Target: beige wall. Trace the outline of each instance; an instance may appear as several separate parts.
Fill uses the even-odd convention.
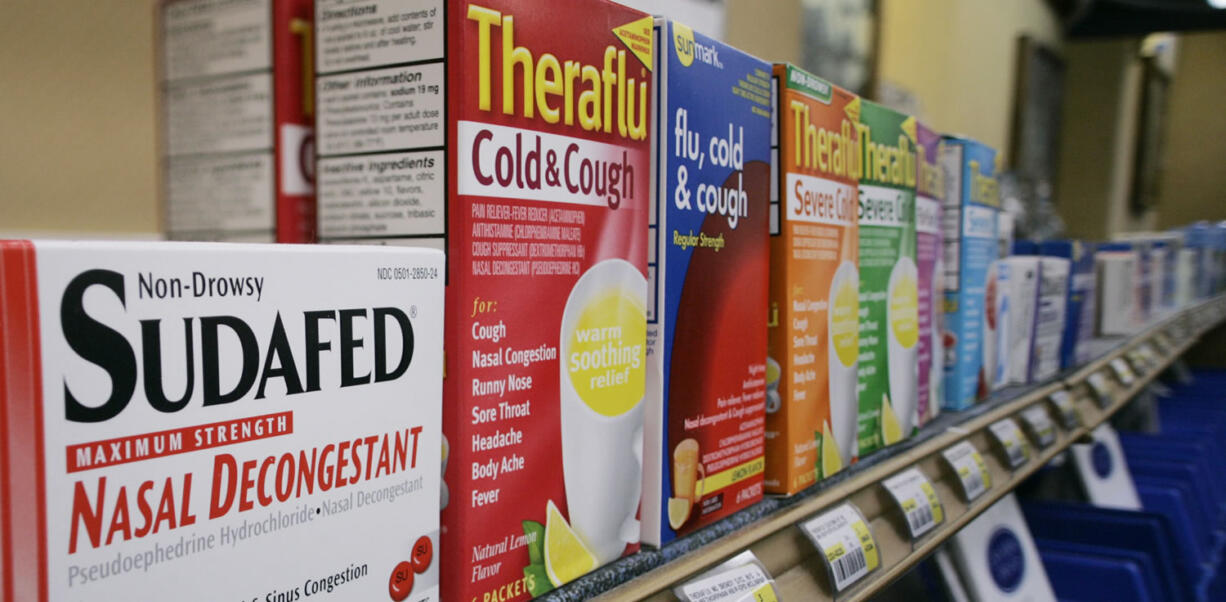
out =
[[[1153,229],[1156,215],[1133,216],[1128,208],[1132,182],[1138,110],[1141,86],[1140,40],[1131,38],[1071,42],[1065,46],[1066,74],[1067,80],[1062,110],[1061,158],[1056,189],[1057,209],[1072,236],[1097,240],[1109,238],[1114,233]]]
[[[914,94],[924,118],[936,129],[970,135],[1007,152],[1012,118],[1017,37],[1026,33],[1062,51],[1069,65],[1060,191],[1067,200],[1059,207],[1074,234],[1099,238],[1113,231],[1177,224],[1200,218],[1226,218],[1226,206],[1219,192],[1226,189],[1226,170],[1219,165],[1226,154],[1226,116],[1218,100],[1226,97],[1226,34],[1186,35],[1172,92],[1167,161],[1160,215],[1134,221],[1125,212],[1140,71],[1132,62],[1135,40],[1062,43],[1056,19],[1043,0],[984,2],[977,0],[881,0],[879,78]],[[111,2],[8,0],[0,24],[0,235],[57,232],[118,236],[151,234],[158,230],[152,4],[140,1]],[[728,0],[727,40],[771,60],[799,60],[801,0]]]
[[[150,233],[157,231],[154,116],[153,12],[150,3],[138,1],[74,2],[33,0],[7,0],[0,23],[0,233],[17,234],[47,231]]]
[[[924,119],[937,130],[970,136],[1001,150],[1007,157],[1013,111],[1018,36],[1026,34],[1056,49],[1061,47],[1060,27],[1056,17],[1044,0],[1012,0],[1004,2],[985,2],[977,0],[881,0],[881,37],[878,72],[880,80],[902,87],[917,96]]]
[[[1226,100],[1226,32],[1181,35],[1176,71],[1169,98],[1164,170],[1160,191],[1158,227],[1167,228],[1202,219],[1226,220]]]

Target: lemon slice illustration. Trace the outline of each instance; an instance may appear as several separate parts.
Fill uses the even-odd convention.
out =
[[[688,519],[692,508],[691,501],[685,498],[670,498],[668,501],[668,514],[670,527],[674,530],[678,530]]]
[[[883,395],[880,419],[881,430],[881,434],[883,445],[890,445],[898,442],[902,440],[902,430],[897,417],[892,408],[888,395]]]
[[[831,432],[827,421],[823,421],[822,438],[820,453],[821,478],[827,478],[840,471],[843,467],[843,462],[839,453],[836,440]]]
[[[545,531],[544,561],[546,574],[552,584],[556,587],[560,586],[596,568],[598,562],[550,499],[547,503],[547,515]]]

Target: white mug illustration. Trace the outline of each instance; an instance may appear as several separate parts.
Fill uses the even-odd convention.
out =
[[[915,426],[916,408],[918,401],[918,271],[914,259],[902,255],[892,269],[887,288],[887,339],[889,396],[894,413],[899,420],[900,432],[906,437]]]
[[[859,319],[858,314],[859,276],[857,266],[852,261],[842,261],[831,281],[827,314],[829,390],[832,433],[843,462],[849,461],[858,454],[857,423],[858,415],[857,372],[859,349]]]
[[[646,280],[640,271],[625,260],[611,259],[592,266],[574,285],[562,315],[560,338],[560,418],[563,472],[570,525],[601,564],[619,558],[627,544],[639,542],[639,522],[636,517],[641,497],[646,343]]]

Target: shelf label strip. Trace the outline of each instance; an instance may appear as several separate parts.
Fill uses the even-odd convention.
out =
[[[1055,406],[1065,428],[1071,430],[1080,426],[1080,417],[1073,402],[1071,393],[1066,390],[1061,390],[1052,393],[1048,398],[1051,403]]]
[[[1104,373],[1100,372],[1096,372],[1088,377],[1087,381],[1093,392],[1100,406],[1105,408],[1111,405],[1113,401],[1111,390]]]
[[[1006,418],[990,425],[989,430],[1004,450],[1007,461],[1011,468],[1016,468],[1024,464],[1030,458],[1030,450],[1026,438],[1017,424],[1012,418]]]
[[[859,510],[852,503],[848,502],[801,524],[801,528],[817,549],[827,568],[835,591],[842,591],[878,568],[880,563],[877,545],[867,524]]]
[[[1042,404],[1035,404],[1022,411],[1021,415],[1032,436],[1040,449],[1050,446],[1055,440],[1055,426],[1047,409]]]
[[[964,440],[944,450],[942,455],[953,471],[958,477],[968,504],[989,489],[992,485],[991,476],[982,457],[971,442]]]
[[[942,523],[944,518],[943,507],[929,479],[916,467],[911,467],[883,481],[883,485],[902,511],[912,540],[917,539]]]

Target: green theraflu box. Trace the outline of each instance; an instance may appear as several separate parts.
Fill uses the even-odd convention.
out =
[[[858,452],[863,455],[900,440],[914,428],[918,397],[918,272],[916,263],[915,208],[916,167],[916,119],[865,100],[858,129],[861,145],[863,171],[859,186],[860,265],[859,312],[859,366],[857,387],[859,404]]]

